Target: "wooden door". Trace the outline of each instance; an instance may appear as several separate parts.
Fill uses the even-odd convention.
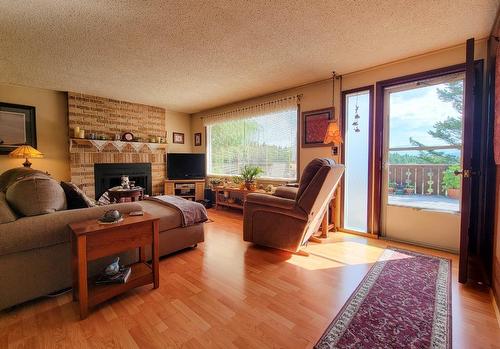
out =
[[[475,119],[475,101],[476,77],[474,55],[474,40],[473,38],[466,41],[466,61],[465,76],[464,99],[463,132],[462,167],[461,171],[457,171],[456,174],[461,176],[461,186],[462,190],[461,205],[460,244],[459,273],[459,282],[464,283],[468,281],[469,251],[469,239],[472,233],[471,219],[472,215],[471,205],[473,193],[472,189],[473,179],[478,173],[478,169],[474,169],[474,132],[477,123]]]

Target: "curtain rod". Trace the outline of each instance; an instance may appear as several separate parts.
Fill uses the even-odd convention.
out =
[[[296,94],[298,95],[294,95],[280,98],[269,101],[251,105],[244,107],[237,108],[229,110],[222,112],[217,112],[200,116],[200,119],[208,118],[214,116],[222,115],[236,112],[249,110],[262,106],[272,104],[279,102],[296,98],[299,102],[303,94]]]

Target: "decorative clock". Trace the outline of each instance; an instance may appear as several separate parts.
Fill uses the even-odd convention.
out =
[[[128,141],[129,142],[134,140],[134,138],[133,134],[129,132],[125,132],[122,136],[122,140],[124,141]]]

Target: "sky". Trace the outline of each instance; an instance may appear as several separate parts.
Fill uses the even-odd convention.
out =
[[[427,133],[433,126],[436,122],[445,120],[449,116],[461,116],[453,107],[451,102],[444,102],[439,99],[437,93],[437,89],[445,87],[444,83],[439,85],[427,86],[405,91],[391,93],[390,104],[390,148],[411,146],[409,139],[410,137],[428,146],[446,145],[444,141],[435,138]]]

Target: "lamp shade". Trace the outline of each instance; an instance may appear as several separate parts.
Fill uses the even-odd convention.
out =
[[[342,143],[343,141],[338,124],[339,123],[333,122],[335,121],[330,121],[325,135],[323,143],[325,144],[329,144]]]
[[[32,158],[43,158],[43,153],[40,152],[34,148],[28,145],[22,145],[17,148],[11,152],[9,153],[9,157],[16,158],[23,158],[27,159]]]

